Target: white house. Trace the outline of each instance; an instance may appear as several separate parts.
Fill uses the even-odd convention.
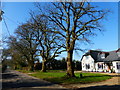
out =
[[[86,71],[101,72],[113,72],[120,73],[120,49],[117,50],[109,52],[98,51],[96,50],[91,50],[86,53],[82,56],[81,62],[82,66],[82,71]]]

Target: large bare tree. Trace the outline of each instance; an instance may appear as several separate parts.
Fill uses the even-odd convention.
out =
[[[12,43],[16,44],[15,45],[17,50],[21,51],[19,52],[21,53],[25,56],[28,63],[31,71],[35,70],[34,69],[34,62],[37,55],[37,48],[38,44],[37,43],[34,39],[34,32],[30,22],[29,21],[27,22],[26,23],[21,25],[17,28],[15,32],[17,36],[16,39],[17,37],[17,41]]]
[[[25,61],[26,59],[25,54],[27,57],[27,53],[26,55],[24,50],[23,47],[24,46],[19,45],[16,38],[12,36],[10,36],[8,40],[9,41],[6,41],[8,45],[7,52],[8,54],[9,52],[9,57],[11,57],[11,59],[8,65],[10,65],[10,67],[13,67],[11,68],[16,69],[20,66],[21,66],[22,61],[23,63],[27,63]]]
[[[85,2],[86,0],[83,2],[63,2],[47,3],[49,7],[45,8],[41,8],[41,7],[40,3],[37,3],[36,5],[42,14],[43,13],[47,18],[48,16],[49,21],[53,22],[59,29],[58,28],[55,32],[54,30],[53,32],[58,34],[62,36],[63,37],[63,41],[67,43],[64,43],[65,50],[67,51],[67,75],[70,77],[75,77],[74,72],[72,59],[73,57],[73,51],[77,49],[78,50],[77,46],[75,46],[79,43],[80,46],[79,40],[80,41],[87,41],[88,43],[89,39],[88,40],[87,36],[94,35],[97,30],[101,31],[102,29],[100,25],[101,20],[102,20],[109,11],[106,11],[99,8],[94,5],[91,5],[94,3]],[[81,50],[80,47],[79,48],[79,50]]]
[[[48,20],[47,18],[42,15],[34,15],[32,12],[31,14],[31,22],[34,24],[32,24],[34,32],[34,39],[37,41],[38,45],[38,50],[40,54],[40,55],[42,58],[42,70],[40,71],[45,72],[46,72],[46,66],[47,62],[48,62],[56,57],[61,53],[60,48],[61,50],[61,46],[58,44],[60,44],[60,40],[61,40],[59,36],[58,37],[55,33],[51,33],[51,29],[53,30],[54,28],[53,27],[55,26],[51,25],[51,24]]]

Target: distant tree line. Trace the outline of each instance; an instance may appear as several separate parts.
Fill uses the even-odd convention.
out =
[[[3,68],[3,73],[4,71],[7,67],[17,70],[19,69],[22,70],[29,70],[29,64],[28,66],[27,62],[23,61],[25,60],[21,61],[19,59],[15,60],[17,59],[13,60],[15,59],[7,59],[7,58],[2,61],[4,62],[2,62],[4,67]],[[60,60],[54,59],[49,61],[46,65],[46,70],[65,70],[66,71],[67,66],[65,58],[63,58]],[[36,59],[34,65],[34,70],[42,70],[42,62],[39,61],[39,59]],[[81,70],[81,61],[74,60],[74,65],[73,65],[75,70]]]
[[[46,68],[48,70],[66,70],[67,66],[65,58],[60,59],[62,60],[55,60],[57,59],[51,60],[51,61],[47,63]],[[74,69],[77,70],[81,70],[81,61],[78,61],[74,60]],[[42,69],[41,65],[42,67],[42,63],[38,62],[35,64],[35,70],[41,70]]]

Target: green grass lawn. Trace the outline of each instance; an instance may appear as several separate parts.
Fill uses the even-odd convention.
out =
[[[27,73],[31,73],[29,75],[42,79],[55,83],[62,84],[66,84],[81,83],[87,83],[98,82],[106,80],[111,78],[112,77],[104,74],[96,73],[82,73],[82,77],[83,76],[81,79],[80,74],[81,73],[75,73],[76,77],[77,78],[69,78],[64,75],[66,75],[65,71],[59,71],[57,70],[53,71],[55,70],[50,71],[50,70],[47,72],[36,71],[32,73],[32,72],[22,70],[22,72]]]

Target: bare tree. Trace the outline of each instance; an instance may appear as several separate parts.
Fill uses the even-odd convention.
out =
[[[19,52],[21,53],[25,56],[28,63],[31,71],[35,70],[34,69],[34,64],[35,58],[37,55],[36,56],[37,51],[37,47],[38,45],[34,39],[34,33],[32,28],[30,22],[26,22],[28,23],[23,24],[17,28],[15,32],[17,36],[16,39],[17,37],[17,41],[12,43],[16,44],[15,45],[17,50],[21,51]]]
[[[9,37],[8,41],[6,41],[8,45],[8,48],[6,49],[7,51],[8,54],[9,52],[9,57],[11,57],[11,60],[9,60],[9,64],[7,65],[10,65],[13,69],[17,69],[18,67],[18,65],[19,67],[21,62],[25,62],[25,58],[23,59],[24,56],[22,52],[21,54],[20,48],[19,50],[18,47],[21,48],[16,44],[19,42],[16,42],[16,38],[12,36],[10,37]],[[7,57],[8,57],[8,56],[7,55]]]
[[[51,23],[47,21],[49,20],[45,17],[41,15],[34,15],[32,12],[31,14],[31,22],[33,22],[32,27],[33,25],[34,31],[34,37],[35,39],[39,45],[38,44],[38,49],[40,53],[40,55],[42,58],[42,70],[40,71],[45,72],[46,72],[46,66],[47,62],[48,62],[56,57],[61,53],[60,48],[61,50],[61,46],[59,45],[60,41],[61,40],[59,36],[56,36],[56,34],[51,32],[51,30],[55,29],[53,27],[55,26],[51,25]]]
[[[75,77],[74,72],[72,59],[73,57],[73,51],[76,50],[81,50],[79,46],[79,48],[76,48],[78,42],[80,46],[79,40],[80,41],[85,41],[89,42],[89,38],[88,40],[87,36],[94,35],[97,30],[101,31],[102,29],[101,25],[100,27],[100,22],[105,16],[109,11],[102,10],[92,5],[88,2],[57,2],[53,3],[48,3],[49,8],[41,8],[40,3],[36,4],[36,5],[40,11],[41,12],[47,17],[48,17],[49,20],[54,23],[54,25],[60,29],[57,30],[52,32],[59,34],[64,38],[63,41],[67,43],[64,43],[65,50],[67,51],[67,75],[70,77]]]

